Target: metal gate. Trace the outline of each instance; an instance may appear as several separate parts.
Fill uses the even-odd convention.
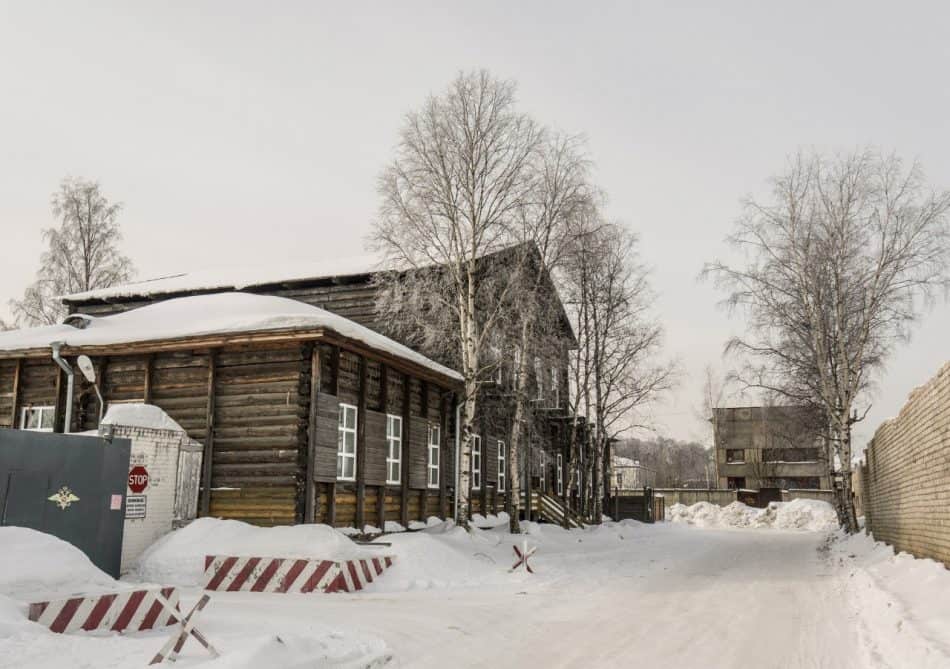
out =
[[[131,445],[128,439],[115,438],[111,440],[96,436],[48,433],[20,430],[0,429],[0,525],[13,525],[46,532],[71,543],[84,552],[98,568],[115,577],[119,576],[127,480]]]

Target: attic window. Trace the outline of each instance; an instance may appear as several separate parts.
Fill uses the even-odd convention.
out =
[[[84,314],[74,313],[76,314],[70,314],[63,318],[62,324],[70,326],[80,330],[85,328],[92,322],[92,317]]]

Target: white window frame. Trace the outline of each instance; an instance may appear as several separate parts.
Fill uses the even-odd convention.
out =
[[[55,406],[51,405],[37,405],[33,406],[26,406],[21,409],[20,425],[20,429],[31,431],[44,432],[53,432],[55,423],[56,413]],[[37,425],[40,427],[27,428],[28,421],[27,416],[33,412],[39,412]],[[43,427],[43,419],[46,414],[50,414],[52,418],[50,427]]]
[[[560,496],[564,494],[563,467],[563,455],[558,452],[556,460],[557,467],[556,476],[556,480],[557,494]]]
[[[504,441],[498,439],[497,444],[498,453],[497,460],[498,467],[497,484],[496,491],[502,493],[506,492],[507,480],[508,473],[507,469],[506,450],[506,445]]]
[[[481,437],[478,435],[473,435],[471,449],[471,490],[480,490],[482,481],[482,460]]]
[[[356,481],[356,476],[358,442],[357,437],[358,417],[358,410],[356,406],[340,402],[338,409],[338,438],[337,461],[337,479],[344,481]],[[345,449],[346,434],[352,434],[353,442],[353,453],[348,453]],[[353,428],[345,427],[347,410],[352,410],[353,418]],[[348,460],[352,460],[352,466],[353,475],[348,477],[344,475],[346,469],[345,465]]]
[[[546,493],[546,485],[545,462],[545,453],[542,449],[539,452],[539,482],[540,488],[542,493]]]
[[[440,484],[441,448],[441,433],[439,425],[430,425],[428,431],[427,460],[427,487],[433,489],[439,488]]]
[[[386,466],[386,484],[401,484],[402,470],[401,466],[402,454],[402,427],[403,429],[402,417],[394,414],[387,414],[387,430],[386,439],[387,443]],[[394,466],[396,477],[392,476]]]
[[[553,401],[552,406],[555,408],[559,408],[560,404],[560,378],[557,366],[551,366],[551,377]]]

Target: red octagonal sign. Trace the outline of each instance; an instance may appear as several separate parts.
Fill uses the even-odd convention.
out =
[[[149,479],[149,475],[144,466],[137,465],[130,470],[128,478],[128,486],[131,491],[138,494],[143,492],[148,485]]]

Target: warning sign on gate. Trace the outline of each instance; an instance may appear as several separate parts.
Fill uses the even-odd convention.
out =
[[[129,489],[134,493],[143,493],[149,482],[149,474],[145,467],[140,465],[136,465],[129,471],[128,482]]]
[[[126,510],[125,519],[143,519],[146,517],[147,495],[128,495],[126,498]]]

